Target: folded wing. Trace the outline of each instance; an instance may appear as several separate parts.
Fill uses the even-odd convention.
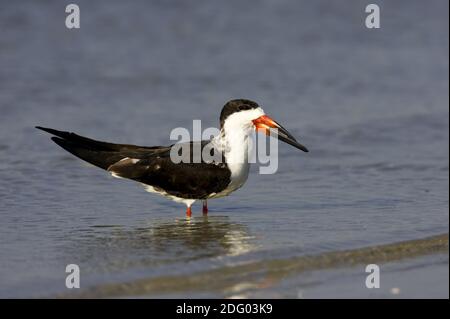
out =
[[[108,171],[115,177],[128,178],[151,186],[160,191],[176,197],[201,199],[206,198],[212,193],[218,193],[227,187],[230,181],[230,172],[226,167],[225,161],[218,163],[207,163],[203,161],[199,163],[174,163],[170,157],[171,146],[158,146],[150,147],[125,144],[116,144],[94,140],[73,133],[42,127],[36,127],[53,135],[52,140],[68,152],[92,164]],[[209,141],[196,142],[189,142],[190,148],[193,154],[193,144],[201,143],[202,149]]]

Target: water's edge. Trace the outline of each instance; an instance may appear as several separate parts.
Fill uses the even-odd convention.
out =
[[[230,287],[243,282],[253,284],[257,287],[263,288],[278,282],[282,279],[307,271],[328,269],[354,266],[360,264],[366,264],[375,263],[379,264],[448,251],[449,245],[449,233],[419,239],[349,250],[345,250],[314,255],[272,260],[265,260],[230,266],[226,266],[200,273],[194,273],[188,276],[169,276],[147,279],[142,279],[126,283],[116,283],[91,287],[80,293],[66,293],[53,296],[60,298],[99,298],[137,296],[151,296],[192,291],[198,292],[205,291],[226,291]]]

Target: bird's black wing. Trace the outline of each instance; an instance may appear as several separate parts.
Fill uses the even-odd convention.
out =
[[[157,153],[142,159],[128,158],[118,162],[109,167],[108,171],[112,172],[116,176],[132,179],[154,187],[156,191],[161,191],[174,196],[182,198],[205,199],[213,193],[218,193],[225,189],[230,182],[230,173],[222,156],[219,161],[206,161],[202,159],[197,163],[193,162],[196,145],[202,150],[209,145],[209,141],[203,141],[201,142],[189,142],[184,144],[190,155],[186,161],[177,163],[172,160],[170,152],[174,150],[172,145],[167,151]]]
[[[124,144],[117,144],[98,141],[67,132],[41,127],[36,127],[57,137],[51,137],[55,143],[74,155],[94,165],[111,172],[114,176],[131,179],[154,187],[155,189],[171,195],[183,198],[203,199],[212,193],[218,193],[227,187],[230,181],[230,172],[227,168],[224,158],[220,153],[220,161],[204,161],[203,158],[197,159],[198,163],[193,161],[199,146],[201,150],[210,146],[209,141],[195,142],[189,142],[184,144],[188,148],[176,148],[189,151],[190,156],[188,161],[176,163],[171,158],[171,150],[175,145],[147,147]]]

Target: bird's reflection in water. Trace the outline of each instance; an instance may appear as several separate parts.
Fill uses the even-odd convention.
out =
[[[238,255],[250,252],[254,247],[253,236],[249,235],[247,228],[243,225],[230,220],[228,216],[201,216],[188,219],[183,218],[172,220],[149,220],[148,225],[134,228],[110,225],[97,225],[91,227],[82,234],[78,234],[79,240],[77,246],[77,254],[81,262],[97,270],[102,267],[106,270],[116,270],[139,266],[148,267],[217,257]]]
[[[238,255],[250,251],[252,246],[251,241],[252,238],[244,225],[234,222],[230,222],[228,217],[224,216],[216,216],[212,217],[204,216],[191,219],[179,219],[174,222],[157,224],[151,227],[140,229],[141,234],[144,238],[150,236],[155,247],[159,250],[164,251],[172,245],[176,245],[180,249],[189,251],[198,255],[207,256],[232,255]]]

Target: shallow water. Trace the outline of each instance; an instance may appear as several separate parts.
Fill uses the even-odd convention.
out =
[[[64,28],[64,7],[57,1],[2,2],[0,6],[0,181],[0,297],[42,296],[65,291],[65,265],[75,263],[81,267],[82,287],[172,275],[198,273],[242,263],[317,254],[412,239],[448,232],[449,189],[448,28],[448,1],[379,2],[383,12],[381,30],[368,30],[362,25],[364,8],[360,1],[332,2],[264,1],[257,3],[202,1],[189,5],[185,2],[139,1],[128,4],[118,1],[78,1],[82,12],[81,30],[71,31]],[[227,99],[245,97],[255,100],[312,151],[308,155],[281,143],[278,173],[271,175],[259,175],[256,164],[245,187],[226,198],[210,201],[210,217],[202,217],[197,203],[192,221],[184,220],[184,207],[144,191],[137,183],[110,178],[105,172],[89,166],[55,146],[47,136],[32,127],[39,125],[69,130],[100,140],[147,145],[169,145],[169,131],[180,126],[191,128],[193,119],[201,119],[204,127],[218,125],[218,113]],[[330,296],[323,284],[314,297]],[[274,289],[275,296],[290,296]],[[440,294],[448,298],[448,286]]]
[[[326,252],[318,254],[289,257],[275,257],[258,260],[248,260],[240,263],[217,265],[206,271],[192,272],[188,275],[184,274],[147,277],[121,282],[105,283],[76,293],[72,292],[56,295],[63,298],[119,297],[123,296],[144,297],[179,297],[188,296],[192,298],[208,295],[209,297],[246,298],[276,297],[303,298],[305,291],[309,295],[318,293],[313,290],[333,290],[337,294],[333,297],[341,297],[343,292],[349,297],[369,297],[374,295],[380,297],[391,297],[389,286],[399,291],[399,287],[391,286],[396,282],[402,282],[402,297],[420,296],[429,298],[436,293],[442,297],[448,296],[448,286],[444,283],[448,282],[448,234],[413,240],[356,249]],[[367,264],[378,264],[383,284],[377,289],[367,289],[365,282]],[[422,284],[427,281],[434,282],[432,286]],[[420,281],[421,286],[414,285]],[[410,269],[416,270],[411,274]],[[393,295],[399,295],[394,291]],[[339,285],[334,284],[339,281]]]

